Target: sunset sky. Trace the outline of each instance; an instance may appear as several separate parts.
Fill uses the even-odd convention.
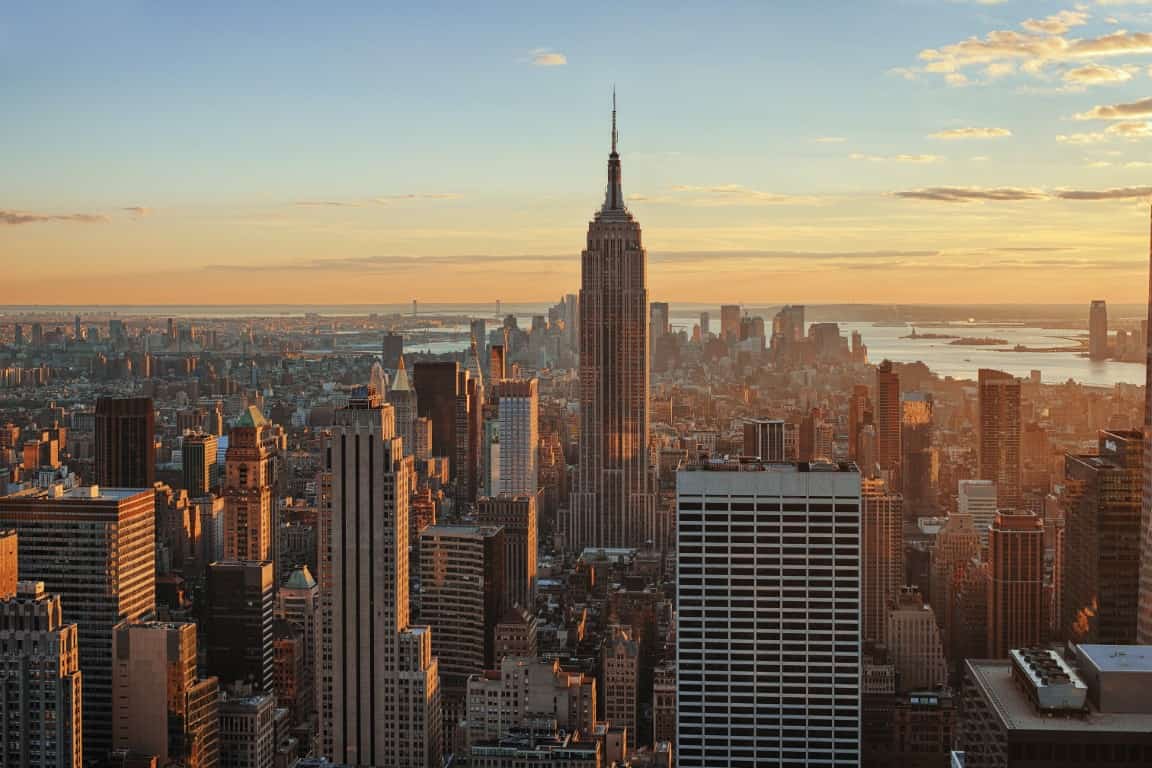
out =
[[[576,289],[586,224],[603,197],[612,87],[618,88],[625,193],[645,232],[652,300],[759,302],[1131,302],[1146,297],[1152,144],[1152,1],[1104,0],[1088,3],[929,1],[786,3],[742,3],[549,3],[20,3],[7,8],[0,26],[0,275],[4,304],[335,303],[550,300]]]

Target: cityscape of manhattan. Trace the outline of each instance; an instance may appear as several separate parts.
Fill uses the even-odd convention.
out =
[[[0,768],[1132,768],[1152,766],[1152,263],[1152,1],[942,0],[683,4],[275,4],[13,6],[0,23],[0,224]]]

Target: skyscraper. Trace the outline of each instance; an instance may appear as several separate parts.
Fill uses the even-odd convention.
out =
[[[415,451],[414,422],[417,417],[417,397],[416,392],[411,383],[403,356],[401,355],[398,359],[395,375],[388,393],[388,402],[393,406],[395,418],[397,436],[401,437],[404,455],[414,455]]]
[[[994,482],[990,480],[959,480],[958,485],[958,513],[968,518],[979,535],[981,543],[987,545],[989,531],[993,524],[998,506],[997,490]]]
[[[112,748],[113,690],[113,628],[122,621],[137,621],[155,610],[155,491],[100,488],[91,486],[61,492],[41,490],[0,498],[0,528],[16,529],[19,539],[19,571],[21,580],[42,581],[47,591],[61,596],[64,621],[78,625],[83,686],[84,753],[92,760],[99,760]]]
[[[1139,580],[1141,492],[1143,461],[1142,434],[1138,431],[1101,431],[1098,455],[1065,455],[1064,518],[1062,565],[1061,626],[1066,638],[1078,643],[1132,644],[1136,641]]]
[[[765,462],[793,462],[799,459],[799,432],[797,424],[778,419],[753,419],[745,421],[743,428],[743,452],[745,456],[758,458]]]
[[[951,602],[952,585],[959,571],[974,558],[979,558],[981,551],[980,537],[974,526],[970,515],[959,513],[948,516],[946,522],[937,535],[931,555],[930,599],[928,604],[933,605],[938,623],[943,623],[947,614],[947,607]]]
[[[883,479],[866,479],[861,482],[862,510],[862,575],[862,637],[868,641],[883,642],[889,607],[898,597],[904,584],[904,570],[902,496],[890,491]]]
[[[42,581],[20,581],[18,593],[0,599],[0,705],[0,765],[24,768],[80,768],[84,763],[82,736],[83,727],[81,702],[82,676],[80,669],[78,631],[75,623],[64,623],[60,595],[46,594]]]
[[[504,557],[505,567],[504,579],[508,606],[516,604],[530,610],[534,607],[533,599],[537,566],[538,532],[537,509],[537,496],[533,495],[505,496],[481,499],[478,504],[478,522],[483,526],[502,527],[506,544]]]
[[[848,425],[848,454],[850,459],[859,462],[859,437],[863,426],[873,420],[873,409],[867,385],[854,385],[849,402]]]
[[[998,370],[980,369],[978,375],[979,401],[979,477],[995,483],[1000,508],[1014,509],[1020,506],[1020,488],[1021,392],[1019,379]]]
[[[182,463],[184,487],[187,491],[190,498],[206,497],[214,486],[215,479],[213,470],[216,464],[218,439],[215,435],[199,433],[186,435],[182,442]]]
[[[704,460],[677,473],[677,743],[675,751],[680,768],[806,764],[857,767],[860,763],[860,478],[852,465],[804,464],[789,466]]]
[[[916,587],[903,587],[894,599],[892,610],[888,611],[885,643],[891,661],[899,674],[899,686],[901,691],[932,690],[947,683],[947,671],[938,624],[931,606],[925,604],[921,594]]]
[[[571,521],[568,544],[574,552],[588,546],[639,546],[655,536],[655,494],[649,458],[649,412],[648,297],[646,283],[646,254],[641,241],[641,228],[624,204],[614,109],[605,201],[589,225],[586,246],[581,258],[579,387],[581,430],[579,464],[570,506]]]
[[[96,403],[94,452],[96,485],[108,488],[152,488],[155,478],[154,439],[155,416],[152,399],[148,397],[100,397]]]
[[[389,332],[384,335],[382,343],[382,361],[383,365],[386,369],[393,370],[397,368],[401,357],[403,353],[403,337],[400,333]]]
[[[992,658],[1005,658],[1011,649],[1035,646],[1042,641],[1044,522],[1034,514],[1005,510],[998,513],[989,535],[989,553],[990,575],[987,628],[988,636],[987,650]]]
[[[885,360],[877,367],[876,377],[875,421],[877,438],[877,460],[881,470],[888,473],[895,489],[900,490],[901,432],[901,396],[899,375],[894,371],[891,361]]]
[[[218,746],[218,682],[216,678],[197,679],[197,637],[195,623],[151,622],[123,622],[114,631],[114,688],[116,712],[113,722],[114,747],[156,757],[159,765],[179,765],[185,768],[216,768]]]
[[[739,305],[721,305],[721,321],[720,338],[726,342],[739,341],[741,309]]]
[[[1102,300],[1093,300],[1090,305],[1089,318],[1089,357],[1093,360],[1105,360],[1108,356],[1108,323],[1106,302]]]
[[[539,406],[538,381],[534,378],[526,381],[516,380],[505,380],[495,386],[499,417],[499,468],[497,492],[502,495],[523,495],[534,496],[538,489],[538,467],[539,457],[538,412]]]
[[[209,673],[218,677],[222,688],[237,683],[251,684],[256,691],[273,692],[274,653],[273,632],[275,584],[272,561],[243,561],[225,560],[210,564],[207,572],[205,629],[207,668]]]
[[[274,482],[274,453],[276,440],[271,426],[256,406],[249,406],[230,430],[225,463],[225,478],[223,492],[225,503],[225,533],[224,550],[225,558],[230,560],[263,561],[272,557],[272,486]]]
[[[322,652],[321,643],[321,612],[320,589],[306,564],[295,569],[280,587],[276,594],[276,617],[290,622],[302,634],[304,650],[303,671],[305,679],[299,682],[303,689],[301,698],[305,702],[300,715],[308,715],[318,710],[319,664]]]
[[[904,395],[901,405],[901,489],[910,518],[932,514],[935,510],[933,467],[933,419],[934,401],[931,393],[911,392]]]
[[[324,646],[325,678],[323,726],[332,761],[354,765],[433,768],[441,763],[441,727],[438,664],[432,653],[430,629],[409,624],[409,502],[412,492],[412,458],[405,457],[395,433],[393,409],[365,390],[335,414],[335,424],[325,442],[327,459],[321,499],[323,517],[327,519],[321,557]]]
[[[1144,459],[1142,496],[1139,605],[1138,610],[1138,632],[1137,643],[1152,644],[1152,216],[1150,216],[1148,309],[1145,322],[1146,366],[1145,401],[1143,420],[1144,446]]]
[[[602,652],[603,690],[605,707],[604,716],[612,725],[627,728],[630,740],[635,744],[636,738],[639,674],[639,647],[631,627],[614,625],[608,628]]]

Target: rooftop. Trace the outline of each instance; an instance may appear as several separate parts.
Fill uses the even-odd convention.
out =
[[[1152,673],[1152,645],[1117,645],[1095,644],[1079,644],[1081,659],[1091,664],[1101,672],[1119,672]]]

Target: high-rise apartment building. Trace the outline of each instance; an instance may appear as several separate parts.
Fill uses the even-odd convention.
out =
[[[225,524],[224,557],[230,560],[261,561],[271,559],[273,551],[272,489],[274,484],[276,437],[271,425],[256,406],[249,406],[230,430],[225,462],[225,478],[223,486],[223,496],[225,500]]]
[[[896,489],[900,489],[901,439],[901,425],[902,421],[901,394],[899,374],[894,371],[892,362],[884,359],[877,368],[876,374],[874,422],[876,426],[877,452],[877,460],[881,470],[888,473]]]
[[[0,765],[24,768],[80,768],[84,763],[82,705],[82,675],[80,669],[78,629],[76,623],[64,623],[60,596],[45,593],[42,581],[22,581],[16,593],[0,599],[0,714]]]
[[[505,606],[519,605],[530,610],[534,609],[534,600],[538,544],[537,495],[491,497],[480,499],[478,503],[478,521],[481,526],[499,527],[503,529],[505,544],[504,562],[505,566],[504,582],[506,593]]]
[[[154,433],[155,429],[155,415],[152,398],[148,397],[100,397],[96,402],[95,423],[94,456],[96,484],[108,488],[151,488],[155,479]]]
[[[799,457],[799,429],[797,424],[780,419],[754,419],[746,421],[743,426],[743,452],[745,456],[759,459],[765,462],[796,462]]]
[[[365,390],[335,414],[335,424],[325,442],[327,459],[322,484],[321,584],[323,611],[323,739],[327,754],[334,762],[363,766],[396,766],[400,768],[434,768],[441,763],[441,721],[438,664],[432,653],[430,629],[409,624],[409,502],[413,488],[412,458],[404,456],[400,439],[396,437],[393,409]]]
[[[581,263],[579,373],[580,421],[579,463],[570,503],[569,549],[577,552],[587,546],[613,547],[640,546],[655,537],[655,482],[649,458],[649,379],[647,261],[639,225],[625,206],[621,180],[621,163],[617,149],[614,107],[611,151],[608,164],[608,182],[605,201],[589,226]]]
[[[1033,647],[1043,640],[1043,569],[1044,539],[1043,520],[1033,514],[1003,510],[997,515],[989,534],[990,581],[988,590],[987,649],[991,658],[1005,658],[1011,649]]]
[[[273,627],[275,600],[274,566],[271,561],[243,561],[225,560],[212,563],[208,567],[206,587],[206,612],[204,631],[208,672],[218,677],[222,688],[238,683],[250,685],[256,690],[272,692],[274,665]]]
[[[903,691],[932,690],[947,684],[947,670],[938,623],[931,606],[925,604],[921,594],[916,587],[903,587],[888,614],[885,642],[889,657],[898,674],[899,690]]]
[[[504,614],[505,536],[502,528],[488,526],[432,525],[420,532],[420,619],[432,629],[432,649],[438,660],[445,728],[449,729],[465,716],[465,701],[468,677],[495,666],[494,627]]]
[[[991,480],[960,480],[958,484],[958,513],[968,518],[979,535],[982,544],[986,545],[988,541],[988,532],[991,528],[998,508],[998,497],[996,483]]]
[[[99,760],[112,748],[113,688],[113,629],[119,622],[140,620],[155,611],[155,495],[153,490],[105,489],[94,486],[63,491],[56,487],[0,498],[0,529],[15,529],[19,538],[19,572],[21,580],[43,581],[46,591],[60,596],[64,622],[77,624],[83,684],[84,753],[90,759]]]
[[[1062,630],[1066,638],[1078,643],[1130,644],[1136,643],[1139,587],[1141,500],[1143,461],[1143,435],[1139,430],[1127,431],[1101,431],[1097,455],[1066,455],[1063,503],[1064,516],[1061,580]]]
[[[214,487],[216,480],[214,469],[217,465],[218,439],[215,435],[196,433],[187,435],[182,439],[182,466],[184,487],[190,498],[199,498],[207,496]]]
[[[603,690],[605,708],[604,717],[614,727],[627,728],[630,738],[635,742],[639,678],[639,646],[630,627],[616,625],[608,628],[602,654]]]
[[[499,479],[496,492],[502,495],[526,495],[533,496],[538,492],[539,432],[539,400],[537,379],[523,380],[506,380],[494,385],[494,396],[498,403]]]
[[[113,720],[114,749],[155,756],[159,765],[178,765],[184,768],[215,768],[218,761],[219,692],[217,678],[197,679],[197,636],[194,622],[122,622],[114,631],[113,649],[115,714]]]
[[[860,477],[852,465],[808,464],[786,466],[706,460],[684,468],[677,474],[677,750],[679,767],[791,765],[858,766],[860,762],[861,651],[860,626]]]
[[[1019,380],[1007,373],[988,369],[980,369],[978,375],[979,401],[979,478],[995,482],[999,507],[1013,509],[1020,506],[1021,461],[1020,452],[1021,428],[1021,390]]]
[[[867,641],[883,642],[889,607],[899,596],[904,583],[903,521],[902,517],[903,501],[901,495],[891,492],[883,479],[866,479],[861,481],[861,524],[862,636]]]
[[[1093,300],[1090,305],[1089,316],[1089,357],[1093,360],[1105,360],[1108,356],[1108,322],[1106,300]]]

